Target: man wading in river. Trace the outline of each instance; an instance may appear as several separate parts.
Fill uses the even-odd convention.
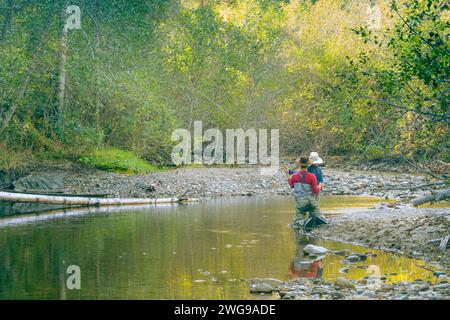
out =
[[[315,226],[326,223],[325,219],[320,216],[320,211],[318,202],[315,196],[319,194],[320,188],[317,184],[317,180],[315,175],[306,171],[309,160],[307,157],[301,157],[297,162],[300,167],[300,171],[290,175],[287,166],[284,171],[287,177],[290,187],[294,189],[294,193],[296,204],[296,215],[293,227],[297,229],[303,226],[304,230],[308,231]]]
[[[321,169],[319,166],[323,164],[323,161],[319,156],[317,152],[311,152],[309,158],[309,167],[308,165],[307,171],[315,175],[316,177],[317,183],[321,190],[322,190],[323,186],[324,186],[323,181],[323,174]],[[300,170],[289,170],[289,174],[291,175],[299,171]],[[297,159],[296,162],[297,168],[300,168],[299,159]]]

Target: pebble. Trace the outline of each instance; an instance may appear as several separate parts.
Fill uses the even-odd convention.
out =
[[[433,289],[438,290],[444,289],[448,289],[450,288],[450,284],[448,283],[441,283],[443,284],[438,284],[433,286]]]
[[[276,290],[275,289],[275,288],[265,283],[255,283],[250,286],[250,292],[253,293],[270,293]]]
[[[344,268],[339,269],[339,272],[342,273],[348,273],[349,271],[349,269],[344,267]]]
[[[336,286],[344,288],[349,288],[354,289],[355,287],[355,286],[352,281],[349,280],[345,278],[341,277],[337,277],[335,281],[335,286]]]
[[[345,256],[349,254],[349,250],[343,249],[344,250],[332,251],[333,254],[340,256]]]
[[[350,262],[357,262],[361,261],[360,257],[356,255],[352,255],[348,256],[344,259]]]
[[[327,253],[328,251],[327,249],[323,247],[317,246],[311,244],[308,244],[303,248],[303,252],[308,255],[322,255]]]
[[[367,291],[362,292],[362,296],[366,296],[370,298],[376,298],[376,294],[375,291],[369,290],[365,290]]]
[[[394,285],[393,285],[389,283],[385,283],[381,285],[381,289],[380,287],[377,291],[382,292],[388,292],[394,290]]]

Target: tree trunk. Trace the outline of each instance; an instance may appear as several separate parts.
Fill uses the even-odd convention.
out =
[[[431,191],[432,193],[433,194],[417,198],[412,201],[413,206],[417,206],[421,205],[425,203],[434,202],[436,202],[450,198],[450,189],[446,189],[442,190]]]
[[[63,29],[62,27],[60,42],[60,61],[58,83],[58,120],[61,121],[65,103],[66,74],[67,50],[67,37],[66,16],[66,12],[65,2],[63,2],[63,6],[61,15],[62,23]]]
[[[101,119],[102,113],[101,111],[103,107],[102,102],[102,91],[100,81],[100,58],[101,38],[100,36],[101,34],[99,18],[100,16],[100,5],[99,0],[95,0],[95,10],[94,14],[95,24],[95,45],[94,49],[95,67],[95,121],[96,132],[98,136],[102,132]],[[99,148],[103,143],[103,134],[101,134],[98,143]]]

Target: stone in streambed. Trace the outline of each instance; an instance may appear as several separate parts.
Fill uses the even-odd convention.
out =
[[[265,279],[253,279],[249,280],[250,284],[249,283],[249,288],[251,293],[270,293],[278,290],[282,287],[283,283],[283,282],[277,279],[269,278]]]
[[[303,253],[307,255],[322,255],[327,253],[328,251],[327,249],[319,246],[311,245],[313,244],[307,244],[303,249]]]
[[[364,254],[356,254],[360,259],[361,261],[365,261],[368,257],[368,255]]]
[[[280,291],[279,294],[281,299],[286,300],[290,300],[295,299],[296,295],[297,297],[297,292],[293,291]]]
[[[348,250],[345,249],[341,250],[333,251],[332,253],[339,256],[345,256],[349,254],[351,252]]]
[[[141,189],[147,192],[151,193],[156,191],[156,188],[154,184],[142,181],[138,182],[135,185],[136,188]]]
[[[375,291],[380,292],[389,292],[393,290],[394,290],[394,285],[390,284],[382,284],[380,288]]]
[[[276,290],[275,289],[275,288],[265,283],[255,283],[250,285],[250,293],[270,293]]]
[[[349,271],[349,269],[345,267],[343,268],[342,268],[338,271],[341,273],[348,273]]]
[[[435,289],[439,290],[450,289],[450,284],[448,283],[440,283],[442,284],[433,285],[432,288]]]
[[[375,253],[366,252],[364,255],[366,258],[369,257],[377,257],[377,254]]]
[[[351,256],[347,256],[346,259],[347,261],[352,262],[357,262],[361,261],[361,258],[357,255],[349,255]]]
[[[433,274],[434,276],[438,277],[438,278],[442,276],[446,276],[446,272],[440,271],[434,271]]]
[[[278,287],[282,285],[283,285],[283,281],[277,279],[271,278],[264,278],[266,279],[262,279],[262,282],[270,285],[274,287]]]
[[[337,277],[335,281],[335,286],[337,286],[343,288],[347,288],[354,289],[355,287],[355,286],[352,281],[342,277]]]
[[[363,292],[362,295],[362,296],[366,296],[370,298],[375,298],[377,297],[375,291],[371,290],[367,290]]]

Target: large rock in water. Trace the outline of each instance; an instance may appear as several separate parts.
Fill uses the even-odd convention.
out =
[[[311,244],[307,244],[303,249],[304,254],[309,255],[322,255],[327,253],[328,251],[327,249],[323,247],[317,246]]]

